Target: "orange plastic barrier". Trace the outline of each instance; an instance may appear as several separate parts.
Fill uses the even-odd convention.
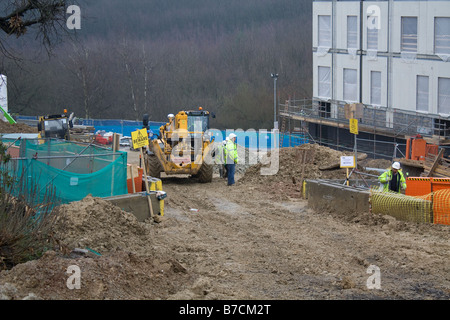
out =
[[[404,195],[415,196],[419,196],[426,195],[432,192],[445,189],[450,189],[450,178],[423,177],[407,177],[407,188]]]
[[[143,168],[137,167],[138,174],[134,178],[135,192],[141,192],[142,190],[142,184],[143,172]],[[128,174],[127,181],[128,194],[129,193],[133,193],[133,188],[132,179],[130,174]],[[128,171],[129,173],[133,169],[131,165],[128,165]]]
[[[12,158],[18,158],[20,155],[20,147],[14,146],[10,146],[7,151],[7,152],[11,157]]]
[[[432,191],[435,191],[449,189],[450,187],[450,178],[431,178],[432,186]]]
[[[405,193],[405,195],[410,196],[422,196],[428,194],[432,192],[431,179],[432,178],[422,177],[410,177],[412,178],[407,178],[407,187]]]

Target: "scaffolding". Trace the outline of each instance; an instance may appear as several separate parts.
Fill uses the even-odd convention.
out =
[[[313,137],[309,133],[304,121],[297,121],[288,117],[284,116],[280,117],[281,123],[279,145],[279,147],[293,147],[301,145],[307,143],[315,142]],[[291,105],[291,100],[286,100],[286,103],[279,105],[284,107],[284,114],[289,113]],[[286,119],[288,121],[288,125],[286,128]]]
[[[411,136],[421,135],[433,143],[439,144],[443,149],[450,149],[450,120],[440,116],[367,105],[362,105],[362,111],[357,115],[359,134],[356,140],[358,145],[358,151],[367,153],[375,158],[393,159],[406,153],[406,139]],[[353,141],[349,141],[349,135],[345,133],[350,128],[345,106],[349,105],[344,101],[325,101],[318,99],[309,99],[293,100],[289,99],[279,105],[279,117],[283,125],[279,135],[292,134],[291,124],[313,142],[336,149],[353,150],[354,146]],[[330,138],[329,135],[323,135],[323,127],[336,128],[334,136]],[[318,128],[317,132],[311,132],[309,124],[314,124]]]

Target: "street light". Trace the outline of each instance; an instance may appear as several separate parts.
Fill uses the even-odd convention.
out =
[[[271,76],[274,80],[274,129],[278,129],[277,119],[276,114],[276,85],[277,79],[279,75],[277,74],[272,73]]]

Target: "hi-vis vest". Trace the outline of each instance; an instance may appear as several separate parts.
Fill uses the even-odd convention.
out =
[[[226,161],[225,164],[231,164],[238,163],[238,159],[237,144],[232,141],[233,140],[228,140],[226,145],[225,148],[225,157]]]
[[[215,163],[218,164],[225,164],[225,149],[226,145],[222,143],[217,146],[215,157]]]
[[[383,191],[387,192],[388,190],[389,192],[389,182],[392,178],[392,171],[389,169],[379,176],[378,180],[383,184]],[[402,170],[398,170],[398,174],[400,175],[400,179],[398,181],[399,185],[398,186],[398,191],[400,194],[401,189],[406,190],[407,184],[406,185],[406,180],[403,174]]]

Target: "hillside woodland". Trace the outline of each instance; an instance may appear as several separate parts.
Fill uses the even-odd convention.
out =
[[[65,107],[81,118],[141,120],[146,112],[153,121],[165,121],[167,114],[183,109],[202,107],[214,112],[217,116],[211,124],[214,128],[271,128],[273,121],[273,80],[270,73],[278,73],[277,90],[279,100],[311,97],[312,83],[312,30],[311,26],[312,0],[248,0],[244,1],[184,0],[173,1],[161,0],[139,1],[100,0],[94,1],[82,1],[77,2],[81,10],[81,29],[68,31],[46,51],[31,31],[19,38],[13,36],[2,39],[19,59],[11,59],[4,53],[0,58],[0,72],[8,76],[9,109],[14,114],[33,115],[60,113]]]

